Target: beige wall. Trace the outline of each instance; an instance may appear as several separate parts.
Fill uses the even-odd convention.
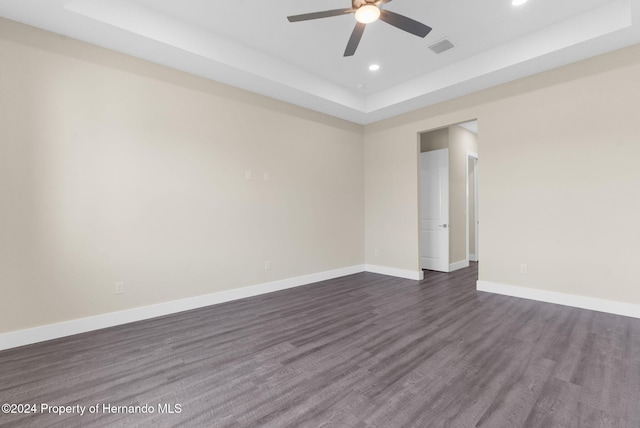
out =
[[[363,263],[419,271],[418,242],[418,133],[479,118],[481,157],[480,182],[481,252],[480,276],[483,280],[640,304],[637,271],[640,201],[636,196],[640,187],[640,134],[635,123],[640,104],[640,46],[635,46],[367,126],[362,127],[5,20],[0,20],[0,283],[0,333]],[[115,297],[112,283],[124,280],[127,293]],[[519,263],[528,263],[529,274],[519,274]],[[253,180],[245,181],[245,169],[253,171]],[[272,261],[272,271],[264,271],[264,260]],[[260,180],[265,171],[271,174],[270,182]]]
[[[441,129],[431,131],[420,134],[420,151],[424,152],[449,148],[449,126]]]
[[[0,333],[334,269],[363,263],[363,127],[5,20],[0,20],[0,285]],[[114,281],[125,281],[125,295],[114,296]],[[253,180],[245,181],[245,170],[253,171]],[[266,259],[272,262],[272,271],[263,269]],[[270,173],[271,181],[263,182],[263,173]]]
[[[637,289],[639,275],[635,265],[640,256],[637,238],[640,234],[640,198],[636,196],[640,187],[640,137],[636,119],[640,106],[640,44],[631,47],[454,100],[365,127],[365,177],[366,261],[397,268],[418,271],[417,196],[418,175],[416,141],[418,133],[477,118],[480,129],[478,136],[481,160],[479,172],[480,246],[480,280],[640,304],[640,294]],[[528,274],[519,274],[519,263],[528,263]],[[378,258],[372,254],[374,242],[381,249]]]

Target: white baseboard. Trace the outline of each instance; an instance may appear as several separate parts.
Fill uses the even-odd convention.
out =
[[[357,265],[339,269],[250,286],[184,299],[89,317],[36,327],[18,331],[0,334],[0,350],[8,349],[77,334],[157,317],[176,313],[263,294],[336,278],[365,271],[365,265]]]
[[[456,262],[449,265],[449,272],[451,272],[468,267],[469,267],[469,262],[468,260],[464,260],[462,261]]]
[[[478,260],[476,255],[474,254],[470,254],[469,257],[469,261],[473,262],[477,262]]]
[[[392,276],[397,277],[414,280],[424,280],[424,272],[421,270],[417,271],[407,270],[375,265],[370,265],[365,265],[365,270],[369,272]]]
[[[602,299],[550,291],[542,290],[478,280],[476,290],[498,294],[557,304],[591,310],[636,318],[640,318],[640,305]]]

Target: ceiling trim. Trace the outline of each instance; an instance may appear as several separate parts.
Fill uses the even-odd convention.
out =
[[[130,1],[120,0],[63,0],[44,2],[22,0],[10,6],[0,3],[0,14],[9,18],[207,78],[231,85],[360,124],[367,124],[503,83],[640,42],[640,20],[640,0],[617,0],[502,45],[383,90],[368,95],[339,85],[312,73],[241,44]],[[35,7],[40,7],[39,13],[32,13]],[[45,20],[43,14],[56,17]]]

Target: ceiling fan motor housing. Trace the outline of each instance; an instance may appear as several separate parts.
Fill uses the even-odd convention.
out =
[[[357,9],[365,5],[373,5],[377,6],[380,2],[380,0],[352,0],[352,5],[353,9]]]

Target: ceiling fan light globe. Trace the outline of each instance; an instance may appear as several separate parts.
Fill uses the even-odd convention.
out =
[[[355,16],[356,20],[360,23],[365,24],[371,23],[375,21],[379,18],[380,14],[380,10],[377,6],[373,5],[363,5],[356,11]]]

